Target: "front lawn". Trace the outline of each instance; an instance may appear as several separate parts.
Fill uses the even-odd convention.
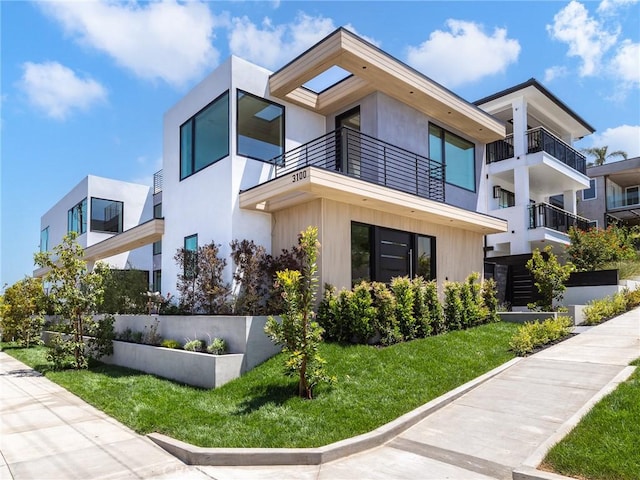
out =
[[[494,323],[462,331],[458,331],[383,348],[373,346],[324,344],[320,353],[327,361],[327,373],[338,376],[336,385],[317,387],[313,401],[296,398],[297,386],[296,380],[283,376],[282,356],[274,357],[240,378],[214,390],[205,390],[186,386],[128,369],[100,364],[88,370],[52,372],[45,358],[45,349],[41,347],[29,349],[5,348],[7,353],[45,373],[47,377],[141,434],[158,432],[186,442],[205,447],[317,447],[370,431],[492,369],[515,357],[509,350],[509,342],[518,326],[510,323]]]
[[[587,414],[570,434],[550,450],[541,467],[566,475],[593,480],[640,480],[640,369],[636,369],[630,378],[609,395],[604,398]],[[640,358],[631,364],[640,367]]]

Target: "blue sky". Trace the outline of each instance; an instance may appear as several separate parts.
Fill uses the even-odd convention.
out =
[[[41,215],[88,174],[150,184],[153,173],[162,167],[162,114],[229,55],[235,54],[274,71],[339,26],[345,26],[471,102],[534,77],[598,130],[595,134],[582,140],[577,147],[604,146],[640,157],[640,3],[636,0],[607,0],[600,2],[510,1],[312,2],[275,1],[189,2],[33,2],[0,0],[1,32],[1,94],[0,98],[1,188],[0,285],[11,284],[33,271],[33,254],[38,248]]]

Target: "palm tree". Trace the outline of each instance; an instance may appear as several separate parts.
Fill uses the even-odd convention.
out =
[[[625,161],[629,155],[625,151],[619,150],[613,152],[607,153],[608,146],[604,146],[602,147],[594,147],[582,149],[582,152],[588,155],[595,157],[594,162],[589,162],[588,166],[599,166],[604,164],[608,158],[615,157],[622,157]]]

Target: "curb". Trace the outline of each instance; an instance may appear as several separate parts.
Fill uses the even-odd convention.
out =
[[[599,401],[618,387],[618,385],[628,379],[637,367],[633,366],[627,366],[622,370],[602,388],[586,403],[573,415],[558,428],[554,434],[545,441],[523,462],[521,466],[513,470],[512,476],[513,480],[575,480],[559,474],[538,470],[537,467],[541,464],[549,450],[556,444],[562,440],[580,421],[584,415],[590,411]]]
[[[370,432],[317,448],[207,448],[195,446],[158,433],[147,434],[152,441],[188,465],[228,466],[303,465],[317,465],[365,451],[379,446],[389,441],[402,432],[413,426],[434,412],[444,407],[463,395],[501,373],[522,360],[522,357],[517,357],[486,373]]]

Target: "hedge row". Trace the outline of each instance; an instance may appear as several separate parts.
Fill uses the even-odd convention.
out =
[[[640,305],[640,289],[632,290],[626,289],[621,292],[615,294],[601,299],[591,301],[584,309],[585,324],[590,325],[598,324],[615,316],[626,312]]]
[[[407,277],[394,277],[389,285],[378,282],[362,282],[350,290],[343,289],[338,293],[333,286],[325,285],[324,295],[318,309],[317,321],[325,330],[324,338],[329,341],[387,345],[429,336],[491,322],[498,321],[495,282],[491,279],[478,284],[479,274],[473,273],[463,282],[448,282],[444,284],[444,304],[439,301],[436,282],[417,277],[411,280]]]

